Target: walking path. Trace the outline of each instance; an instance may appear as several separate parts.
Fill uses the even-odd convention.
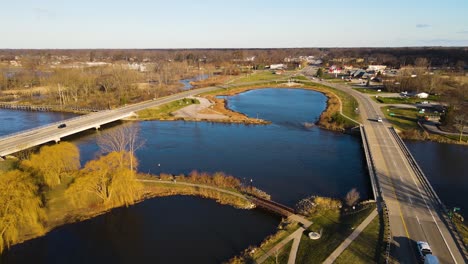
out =
[[[260,264],[267,260],[270,257],[275,255],[275,252],[277,252],[285,245],[290,241],[296,238],[301,236],[305,229],[302,227],[299,228],[299,229],[292,233],[288,236],[278,243],[272,248],[258,259],[255,263]],[[297,253],[297,248],[296,251]],[[295,260],[295,255],[294,258]]]
[[[359,235],[369,224],[378,214],[376,209],[354,230],[354,232],[345,239],[332,253],[323,263],[326,264],[330,264],[334,262],[339,256],[351,243],[355,238],[359,236]]]
[[[301,239],[303,232],[305,229],[301,227],[301,228],[298,229],[302,231],[301,232],[293,233],[296,235],[292,238],[294,239],[291,250],[289,255],[288,264],[295,264],[296,260],[297,253]]]

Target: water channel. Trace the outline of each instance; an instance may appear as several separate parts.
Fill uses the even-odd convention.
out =
[[[315,121],[326,106],[326,97],[320,93],[297,89],[262,89],[239,94],[228,99],[228,106],[237,111],[272,121],[271,125],[253,126],[211,123],[147,121],[149,122],[135,122],[147,144],[136,153],[140,161],[139,171],[155,173],[165,172],[174,174],[187,173],[193,170],[213,172],[222,171],[247,180],[252,179],[255,186],[271,194],[273,199],[292,206],[300,199],[312,194],[339,197],[343,197],[348,190],[356,186],[364,200],[369,197],[370,189],[359,138],[303,125]],[[116,209],[109,213],[84,222],[61,227],[41,238],[14,247],[2,258],[13,263],[50,263],[97,262],[188,263],[218,263],[228,259],[250,245],[257,244],[265,237],[274,232],[279,221],[278,217],[260,210],[241,210],[219,205],[212,201],[191,197],[170,197],[147,200],[133,207]],[[456,204],[465,201],[459,196],[453,195],[443,180],[449,167],[451,176],[450,186],[456,185],[462,193],[468,189],[462,165],[451,166],[450,162],[463,163],[437,155],[467,156],[466,148],[450,145],[444,146],[445,152],[439,152],[441,144],[421,142],[410,142],[409,147],[443,200],[448,204]],[[64,118],[63,114],[0,110],[0,136],[27,128],[31,120],[45,120],[43,124]],[[113,130],[112,125],[100,132],[90,131],[68,138],[80,147],[82,164],[98,155],[95,136]],[[440,165],[435,170],[433,159],[437,159]]]

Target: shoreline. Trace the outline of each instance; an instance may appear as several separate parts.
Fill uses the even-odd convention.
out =
[[[212,200],[221,205],[228,205],[240,210],[251,210],[256,208],[247,198],[243,199],[233,194],[234,192],[227,189],[206,184],[196,184],[204,187],[189,186],[190,182],[184,181],[178,181],[183,184],[169,183],[165,181],[159,182],[157,180],[160,176],[144,174],[140,173],[137,181],[142,182],[143,186],[143,193],[141,197],[128,207],[153,199],[161,197],[184,196],[191,196],[199,198]],[[100,205],[90,207],[73,209],[65,213],[61,219],[52,219],[47,221],[42,232],[25,234],[15,243],[10,245],[12,247],[19,245],[25,242],[45,236],[56,229],[67,225],[85,221],[108,213],[115,209],[125,207],[125,205],[121,205],[110,207]],[[238,195],[243,195],[239,191]]]

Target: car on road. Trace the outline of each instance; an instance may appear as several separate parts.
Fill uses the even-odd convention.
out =
[[[432,255],[432,251],[428,243],[424,241],[417,241],[416,243],[420,261],[423,262],[424,262],[426,254],[427,255]]]
[[[379,116],[376,118],[377,123],[378,122],[383,122],[382,118]]]
[[[65,128],[66,126],[66,124],[64,123],[63,123],[58,126],[59,130],[61,128]]]

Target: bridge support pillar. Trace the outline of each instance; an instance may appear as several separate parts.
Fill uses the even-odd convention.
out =
[[[54,138],[55,143],[59,143],[60,142],[60,138],[56,138],[55,140]]]
[[[99,125],[94,128],[97,130],[100,128],[100,125]]]

